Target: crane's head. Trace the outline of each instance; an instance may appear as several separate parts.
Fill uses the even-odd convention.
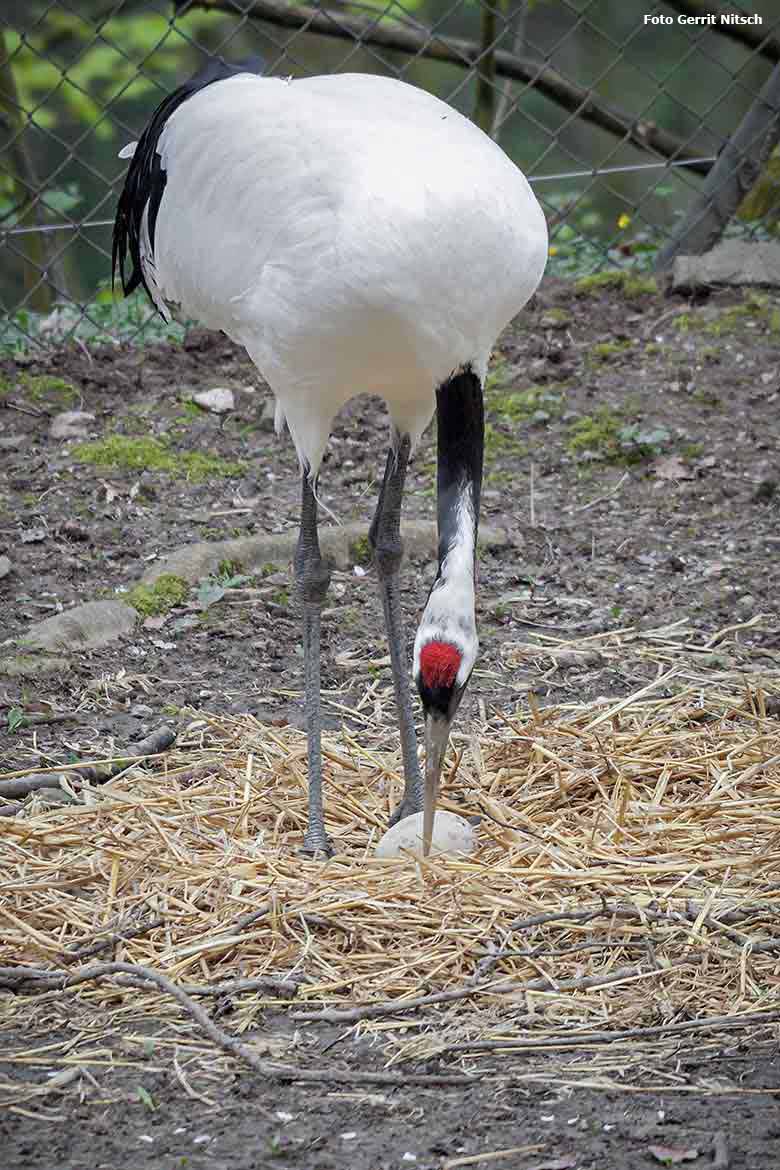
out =
[[[439,782],[452,722],[463,695],[475,662],[478,646],[475,627],[459,626],[458,630],[448,629],[447,637],[435,636],[424,620],[419,630],[415,646],[414,663],[414,677],[423,706],[425,718],[425,783],[423,829],[423,849],[427,856],[430,848]]]

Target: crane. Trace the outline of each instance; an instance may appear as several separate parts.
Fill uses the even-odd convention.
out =
[[[523,308],[541,280],[548,254],[546,220],[527,180],[500,147],[465,117],[426,91],[393,79],[363,73],[278,79],[216,61],[161,102],[139,140],[119,153],[131,159],[116,212],[111,271],[119,270],[125,295],[141,285],[166,321],[172,305],[243,346],[275,394],[277,434],[287,425],[299,458],[301,491],[300,525],[294,567],[302,611],[309,798],[304,853],[332,853],[323,815],[320,682],[320,619],[331,576],[318,542],[318,475],[335,414],[353,396],[365,391],[385,399],[390,421],[387,461],[369,532],[388,636],[404,773],[404,793],[390,823],[423,810],[423,851],[429,851],[441,770],[453,720],[476,662],[475,574],[484,435],[483,389],[490,352],[501,330]],[[418,756],[399,590],[402,496],[410,457],[435,411],[437,422],[438,568],[416,633],[412,673],[424,710],[425,775]]]

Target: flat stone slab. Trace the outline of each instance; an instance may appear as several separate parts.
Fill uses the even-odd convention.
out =
[[[87,437],[90,430],[91,424],[95,422],[95,415],[87,412],[77,411],[66,411],[55,415],[50,424],[49,437],[53,439],[62,440]]]
[[[709,252],[699,256],[678,256],[674,261],[672,277],[672,291],[687,291],[719,285],[737,287],[752,286],[780,287],[780,244],[772,242],[748,243],[737,240],[728,240],[719,244]]]
[[[283,566],[292,561],[297,541],[297,529],[282,534],[260,535],[188,545],[172,552],[149,567],[142,577],[142,584],[153,584],[162,574],[173,574],[192,584],[218,572],[220,564],[226,561],[236,562],[247,573],[260,572],[267,563]],[[368,529],[364,523],[353,523],[341,526],[326,526],[319,529],[320,544],[323,554],[332,561],[337,569],[348,571],[356,561],[352,551],[355,544],[366,539]],[[407,557],[434,557],[437,545],[437,531],[434,522],[412,520],[402,525],[402,535]],[[504,548],[510,543],[507,534],[501,529],[486,526],[480,529],[479,542],[483,549]]]
[[[44,676],[63,672],[70,667],[70,662],[66,658],[43,655],[21,653],[0,658],[0,677],[28,679],[34,681]]]
[[[118,601],[106,600],[89,602],[34,624],[20,640],[19,647],[54,652],[64,652],[99,648],[134,630],[139,614],[130,606]]]

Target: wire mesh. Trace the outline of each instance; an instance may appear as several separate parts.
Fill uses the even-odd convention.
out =
[[[0,14],[0,313],[0,350],[75,338],[113,342],[176,335],[182,327],[165,325],[140,299],[119,305],[110,288],[110,241],[112,217],[126,164],[117,158],[119,149],[137,136],[160,99],[213,56],[236,62],[259,53],[270,76],[362,71],[396,77],[430,90],[467,114],[497,140],[535,185],[551,226],[550,271],[563,276],[584,274],[611,264],[648,267],[700,190],[706,176],[780,61],[780,17],[775,0],[714,4],[705,17],[695,0],[360,0],[321,0],[316,5],[256,0],[10,0]],[[726,231],[764,240],[777,234],[780,211],[780,158],[770,157],[757,189]]]

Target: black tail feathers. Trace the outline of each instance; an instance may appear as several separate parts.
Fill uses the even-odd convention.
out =
[[[142,220],[146,209],[149,242],[153,251],[156,221],[166,182],[166,175],[157,152],[158,141],[168,119],[180,105],[197,92],[216,82],[240,73],[263,74],[265,63],[261,56],[255,55],[238,64],[229,63],[220,58],[212,58],[197,72],[160,103],[139,139],[127,172],[123,189],[118,202],[113,232],[112,253],[112,285],[118,268],[124,293],[129,295],[141,284],[154,305],[154,300],[146,281],[141,258],[140,245]],[[131,270],[126,274],[126,262],[129,251]]]

